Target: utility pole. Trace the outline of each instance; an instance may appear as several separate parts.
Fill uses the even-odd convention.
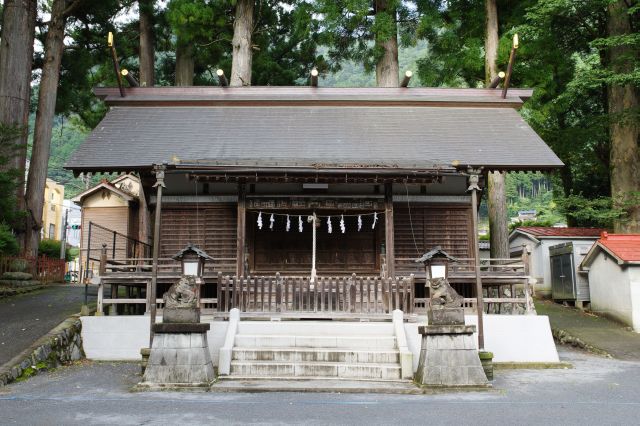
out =
[[[61,236],[61,240],[60,259],[66,259],[66,238],[67,234],[68,216],[69,209],[65,209],[64,214],[64,218],[62,222]]]

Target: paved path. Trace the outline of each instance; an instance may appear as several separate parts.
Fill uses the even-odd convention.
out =
[[[45,334],[69,316],[79,312],[84,299],[84,286],[65,284],[67,285],[50,285],[41,290],[0,300],[0,366],[7,362],[27,348],[36,340]],[[95,301],[96,295],[96,287],[89,287],[89,301]]]
[[[129,392],[130,387],[140,380],[138,364],[132,363],[84,363],[61,368],[0,389],[0,423],[40,425],[56,424],[75,425],[139,425],[286,424],[334,425],[339,424],[385,425],[466,424],[571,425],[634,424],[640,416],[640,363],[604,358],[582,352],[563,349],[560,356],[574,365],[574,369],[544,370],[497,370],[494,390],[479,392],[452,392],[429,395],[403,395],[314,393]]]
[[[549,301],[536,301],[536,309],[539,315],[548,315],[553,329],[564,330],[571,335],[597,348],[605,351],[616,358],[624,360],[640,360],[640,333],[635,333],[618,323],[596,315],[583,312],[575,308],[565,306]]]

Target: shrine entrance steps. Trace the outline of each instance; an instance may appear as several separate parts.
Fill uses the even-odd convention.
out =
[[[400,354],[397,345],[392,322],[378,322],[374,323],[358,322],[322,321],[243,322],[240,321],[232,353],[229,379],[333,379],[395,381],[401,380]]]

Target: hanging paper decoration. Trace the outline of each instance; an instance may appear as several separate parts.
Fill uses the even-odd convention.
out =
[[[287,213],[286,218],[286,232],[289,232],[290,230],[291,224],[289,215]]]
[[[344,215],[341,215],[340,226],[341,232],[344,234],[346,230],[344,219]]]
[[[357,224],[358,228],[357,227],[358,232],[360,232],[362,227],[362,219],[361,215],[358,215],[358,220]]]
[[[377,212],[374,212],[373,222],[372,225],[372,229],[375,229],[376,223],[378,219],[377,214]]]
[[[303,232],[303,223],[302,218],[301,216],[297,217],[299,218],[298,224],[299,232]]]
[[[269,227],[272,232],[273,230],[275,220],[273,212],[270,217],[270,225]]]
[[[327,225],[328,233],[331,234],[332,232],[332,226],[331,219],[330,215],[327,219]]]
[[[262,218],[262,212],[259,212],[258,218],[257,220],[257,224],[259,229],[262,229],[263,225]]]

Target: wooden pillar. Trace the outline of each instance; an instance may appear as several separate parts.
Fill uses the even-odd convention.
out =
[[[152,347],[153,335],[153,328],[156,318],[156,300],[158,268],[158,263],[160,239],[162,199],[162,191],[165,186],[164,181],[166,165],[154,165],[154,171],[156,178],[155,186],[157,191],[156,195],[155,218],[154,226],[153,245],[152,278],[148,296],[149,300],[150,324],[150,347]]]
[[[236,275],[239,277],[244,275],[244,269],[246,234],[246,185],[243,183],[238,183],[238,193],[237,216],[237,240],[236,263]]]
[[[392,183],[385,183],[385,255],[387,267],[387,277],[395,277],[395,265],[394,230],[393,200]]]
[[[478,340],[479,350],[484,350],[484,338],[483,315],[484,306],[480,265],[480,258],[478,238],[478,193],[481,189],[478,185],[479,181],[479,171],[470,171],[468,192],[471,191],[472,203],[472,209],[471,213],[472,217],[472,238],[475,273],[477,300],[478,336]]]

